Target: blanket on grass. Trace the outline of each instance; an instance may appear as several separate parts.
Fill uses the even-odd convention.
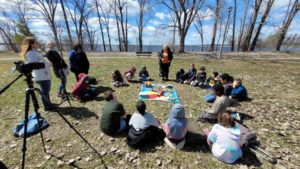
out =
[[[139,100],[153,100],[166,101],[175,103],[179,103],[180,102],[174,86],[170,85],[152,84],[142,84],[141,90],[139,94]]]

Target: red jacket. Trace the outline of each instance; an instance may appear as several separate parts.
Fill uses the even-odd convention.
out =
[[[85,79],[88,77],[85,73],[81,73],[77,76],[79,77],[78,81],[73,88],[71,92],[72,94],[76,96],[77,99],[80,99],[82,95],[88,88],[88,84],[85,83]]]

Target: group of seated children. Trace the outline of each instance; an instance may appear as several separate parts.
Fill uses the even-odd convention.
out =
[[[161,125],[159,121],[150,113],[146,111],[146,104],[142,101],[138,101],[136,107],[137,111],[132,116],[126,113],[122,104],[117,101],[116,96],[110,91],[105,92],[105,100],[108,102],[104,105],[100,122],[100,128],[106,135],[113,136],[117,135],[121,133],[127,132],[127,144],[131,147],[136,148],[140,148],[142,147],[163,139],[168,146],[173,149],[181,149],[185,146],[188,125],[188,121],[185,115],[185,110],[182,104],[177,103],[173,105],[170,111],[169,116],[165,123]],[[228,163],[233,163],[243,155],[240,146],[240,130],[238,126],[236,126],[231,116],[227,112],[222,109],[215,111],[221,111],[218,115],[218,124],[215,124],[210,133],[208,129],[203,130],[207,137],[207,143],[211,146],[213,155],[221,161]],[[222,93],[223,85],[218,85],[220,87],[214,86],[215,90]]]
[[[205,88],[206,83],[206,75],[207,77],[205,70],[206,70],[204,66],[200,67],[199,71],[197,73],[197,71],[194,64],[191,64],[190,68],[189,68],[188,72],[185,72],[184,69],[180,69],[176,74],[176,82],[183,84],[190,84],[192,86],[198,86],[202,88]]]
[[[133,80],[136,70],[136,68],[135,67],[131,67],[123,73],[124,77],[124,79],[119,70],[115,70],[112,75],[112,81],[113,86],[118,87],[125,86],[129,86],[128,83],[129,82]],[[149,72],[147,70],[146,66],[144,66],[139,73],[139,80],[140,82],[152,80],[150,78]]]

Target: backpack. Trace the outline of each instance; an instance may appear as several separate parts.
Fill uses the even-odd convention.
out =
[[[38,124],[37,120],[37,116],[35,112],[34,112],[28,117],[27,128],[27,137],[31,136],[41,131],[42,130],[46,129],[49,125],[47,121],[42,117],[40,115],[39,120],[39,124]],[[13,129],[13,133],[15,137],[22,137],[24,136],[25,126],[25,120],[23,120]],[[40,126],[38,125],[40,124]]]
[[[235,125],[239,127],[241,132],[241,140],[240,144],[241,148],[249,148],[250,146],[258,143],[256,133],[255,133],[251,131],[250,130],[250,129],[243,125],[237,122],[235,122]]]
[[[146,137],[148,132],[147,129],[147,128],[142,130],[141,128],[141,130],[137,130],[132,126],[131,126],[128,133],[127,138],[127,144],[131,147],[135,148],[140,146],[140,144],[141,146]]]

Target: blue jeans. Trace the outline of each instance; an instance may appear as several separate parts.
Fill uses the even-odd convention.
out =
[[[126,129],[127,126],[126,121],[125,119],[121,118],[120,121],[120,127],[118,131],[116,132],[119,133]]]
[[[63,73],[60,78],[61,82],[60,86],[58,88],[58,94],[59,94],[63,95],[67,93],[64,93],[64,87],[66,87],[66,77]]]
[[[42,97],[42,102],[44,106],[45,109],[49,108],[53,105],[52,104],[50,100],[49,94],[51,87],[51,81],[49,80],[46,80],[42,81],[36,81],[36,83],[40,86]]]
[[[142,81],[149,81],[150,79],[150,77],[140,77],[139,80]]]
[[[212,94],[209,94],[203,97],[204,99],[207,103],[214,103],[214,102],[216,98],[216,96],[215,95],[211,93]]]

